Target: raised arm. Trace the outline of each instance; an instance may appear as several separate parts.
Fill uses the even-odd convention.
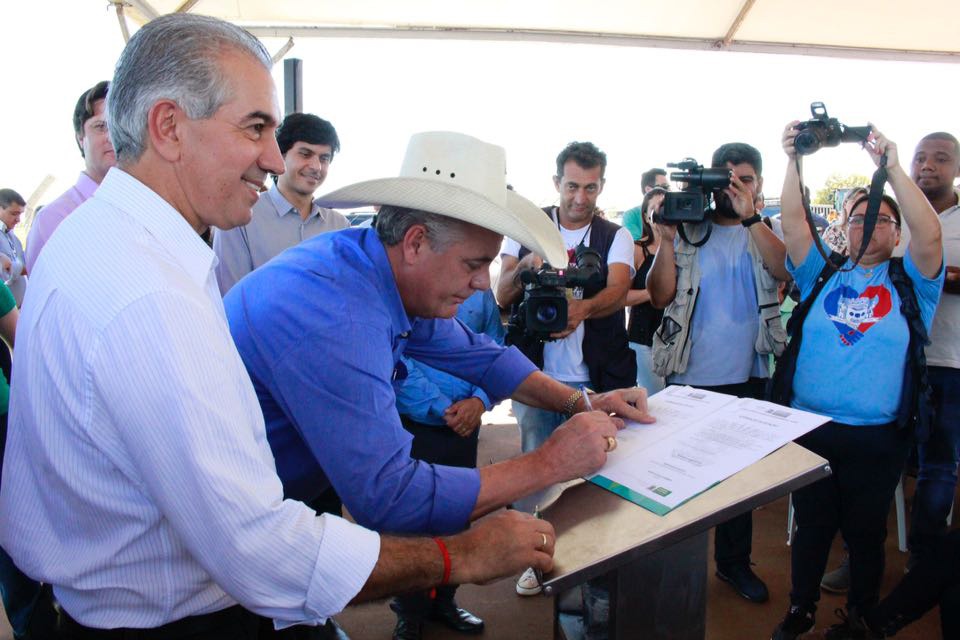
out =
[[[908,248],[914,263],[924,276],[932,278],[938,274],[942,264],[942,233],[939,219],[935,211],[924,194],[900,165],[897,146],[874,127],[865,148],[878,167],[882,155],[886,153],[887,159],[886,167],[888,178],[901,209],[901,213],[910,230],[911,235]]]
[[[787,124],[782,135],[782,146],[788,158],[787,166],[781,198],[781,219],[785,245],[787,254],[794,265],[799,265],[804,261],[813,242],[813,238],[806,220],[799,183],[799,175],[797,167],[798,158],[794,146],[794,140],[797,134],[796,126],[800,122],[796,120]]]
[[[672,302],[676,294],[676,283],[677,277],[674,247],[674,240],[676,233],[676,226],[654,223],[661,237],[661,242],[653,263],[647,275],[646,288],[649,293],[652,306],[659,309],[664,309]]]

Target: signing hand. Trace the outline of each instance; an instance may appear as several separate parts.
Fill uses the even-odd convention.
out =
[[[598,411],[577,414],[555,430],[547,440],[535,452],[541,459],[543,464],[551,469],[551,475],[559,482],[586,476],[603,466],[607,458],[607,453],[611,448],[607,437],[615,437],[618,430],[624,427],[623,421]]]

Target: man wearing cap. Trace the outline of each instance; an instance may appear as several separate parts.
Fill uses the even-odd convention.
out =
[[[276,184],[261,195],[253,209],[251,222],[228,230],[216,230],[213,239],[213,249],[218,258],[216,272],[221,293],[225,294],[240,279],[286,249],[306,239],[325,232],[350,227],[349,221],[339,212],[319,206],[313,199],[313,194],[324,183],[330,164],[341,147],[336,131],[331,123],[313,114],[294,113],[285,117],[277,132],[277,141],[284,160],[284,171],[277,179]]]
[[[310,503],[331,483],[357,522],[377,530],[442,533],[461,530],[476,518],[548,485],[589,473],[604,463],[620,422],[603,412],[648,422],[644,392],[636,389],[596,395],[590,399],[597,411],[580,414],[588,406],[582,395],[544,375],[515,348],[503,348],[452,319],[459,305],[475,291],[489,287],[489,267],[506,233],[554,260],[567,258],[557,230],[536,206],[506,188],[504,149],[461,134],[433,132],[413,136],[399,177],[355,183],[320,199],[329,206],[381,205],[375,229],[354,229],[319,236],[295,246],[243,279],[224,298],[230,329],[257,392],[286,496]],[[403,354],[479,386],[494,403],[508,396],[573,416],[540,450],[477,470],[426,464],[410,458],[410,434],[403,429],[397,411],[393,382],[406,376]]]
[[[81,204],[92,196],[110,168],[115,165],[116,159],[108,130],[106,108],[106,98],[109,86],[108,81],[101,81],[80,95],[75,106],[72,119],[76,142],[83,158],[85,166],[75,185],[40,210],[33,221],[28,233],[25,256],[27,273],[31,272],[42,249],[61,222]]]
[[[9,431],[0,494],[0,544],[27,575],[51,585],[62,610],[62,636],[73,639],[135,638],[251,640],[278,626],[287,638],[337,637],[325,622],[349,603],[450,583],[483,582],[518,571],[530,561],[550,570],[554,533],[548,523],[515,513],[497,514],[459,535],[433,538],[387,537],[284,497],[255,392],[231,339],[213,269],[215,256],[198,234],[208,227],[227,228],[246,223],[266,175],[284,171],[274,132],[280,116],[268,53],[255,37],[232,24],[204,16],[183,13],[160,16],[137,31],[120,56],[108,100],[112,135],[119,162],[95,193],[65,221],[50,240],[32,276],[30,301],[20,318],[17,335],[18,364],[13,377]],[[92,260],[84,253],[107,234],[111,249]],[[606,423],[595,439],[615,432]]]

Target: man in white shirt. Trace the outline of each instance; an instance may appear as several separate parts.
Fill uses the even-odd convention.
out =
[[[247,222],[266,174],[284,171],[274,134],[279,114],[269,55],[256,39],[234,25],[199,15],[173,14],[152,20],[132,38],[119,59],[107,102],[117,162],[95,194],[63,223],[46,247],[28,294],[18,333],[18,368],[12,384],[10,427],[0,495],[0,543],[25,573],[50,585],[63,608],[63,633],[72,638],[125,637],[129,629],[154,629],[149,637],[254,638],[268,617],[276,627],[319,625],[350,603],[448,583],[480,582],[512,573],[531,563],[550,570],[554,536],[551,525],[516,513],[497,515],[458,536],[431,539],[383,537],[331,515],[318,516],[300,502],[284,500],[254,389],[230,337],[213,269],[215,257],[198,235],[206,227],[230,228]],[[82,252],[106,232],[114,239],[110,251],[91,263]]]
[[[551,335],[551,341],[529,338],[516,320],[523,314],[519,306],[523,299],[519,276],[523,270],[540,268],[543,258],[511,238],[505,238],[501,248],[501,274],[497,289],[498,303],[502,306],[512,305],[512,317],[506,343],[515,345],[549,376],[575,389],[588,387],[601,392],[634,386],[636,381],[636,359],[628,344],[624,304],[633,276],[633,242],[629,231],[596,215],[596,202],[605,182],[606,155],[591,142],[572,142],[558,154],[553,182],[560,196],[559,206],[543,209],[557,227],[564,241],[571,264],[586,247],[597,252],[601,270],[599,283],[574,289],[568,303],[568,323],[566,329]],[[541,446],[567,416],[513,400],[513,407],[521,433],[521,447],[525,453]],[[588,582],[584,588],[586,638],[606,637],[608,620],[608,596],[606,583],[601,580]],[[528,569],[519,579],[515,589],[519,595],[528,596],[541,592],[535,571]],[[550,497],[540,492],[515,503],[518,508],[533,509],[536,505],[549,503]],[[566,263],[554,267],[567,268]]]
[[[910,537],[911,566],[925,556],[932,556],[948,531],[948,515],[953,507],[960,454],[960,194],[956,190],[955,181],[960,175],[960,145],[952,133],[935,132],[925,136],[917,145],[911,164],[911,177],[937,212],[942,226],[946,275],[943,293],[929,334],[930,342],[925,351],[932,390],[933,418],[928,439],[918,444],[919,468],[913,507]]]

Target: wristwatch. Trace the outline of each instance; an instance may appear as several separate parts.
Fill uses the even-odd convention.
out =
[[[746,228],[748,228],[754,224],[761,222],[762,218],[759,213],[755,213],[754,215],[748,218],[741,220],[741,224]]]
[[[563,406],[562,413],[568,416],[572,416],[575,412],[576,405],[583,396],[583,392],[579,389],[577,389],[568,397]]]

